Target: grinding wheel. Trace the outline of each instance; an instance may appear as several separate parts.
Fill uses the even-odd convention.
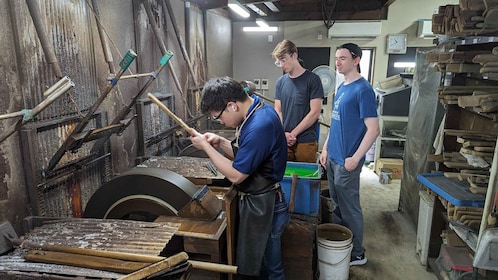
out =
[[[169,170],[161,168],[153,168],[135,167],[114,178],[100,187],[92,196],[86,205],[83,217],[87,218],[118,219],[138,220],[151,222],[161,215],[176,216],[181,208],[191,201],[192,197],[198,189],[194,184],[182,176]]]

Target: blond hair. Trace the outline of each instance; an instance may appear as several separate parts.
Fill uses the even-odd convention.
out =
[[[286,39],[277,44],[272,53],[273,58],[278,59],[282,59],[284,58],[286,53],[287,54],[292,55],[293,53],[297,53],[297,48],[295,44],[291,41]]]

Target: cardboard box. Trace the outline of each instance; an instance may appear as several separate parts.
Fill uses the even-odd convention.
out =
[[[403,162],[402,159],[384,158],[380,158],[376,160],[376,169],[375,171],[377,175],[381,174],[380,170],[382,169],[380,168],[388,168],[392,170],[391,178],[394,179],[401,179],[402,175],[403,166]]]

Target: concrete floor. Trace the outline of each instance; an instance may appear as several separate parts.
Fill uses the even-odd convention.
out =
[[[366,265],[349,267],[349,280],[387,279],[392,280],[398,279],[409,280],[437,280],[436,274],[427,271],[425,266],[421,265],[419,257],[416,253],[416,229],[414,224],[408,219],[406,215],[397,211],[398,207],[400,187],[400,180],[393,180],[391,184],[380,184],[378,177],[369,167],[363,167],[361,178],[360,196],[364,215],[364,244],[368,261]],[[322,189],[328,187],[326,181],[322,181]]]

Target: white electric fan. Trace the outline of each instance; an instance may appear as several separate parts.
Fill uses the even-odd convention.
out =
[[[336,79],[336,73],[335,69],[327,65],[320,65],[313,69],[312,72],[316,74],[320,77],[325,96],[328,97],[333,94],[335,93]]]

